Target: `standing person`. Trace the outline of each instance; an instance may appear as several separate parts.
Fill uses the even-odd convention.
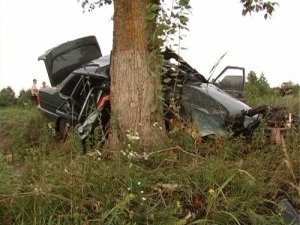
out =
[[[37,80],[35,79],[33,79],[33,82],[31,90],[31,98],[34,102],[35,101],[36,104],[39,104],[38,90],[37,85]]]
[[[46,82],[44,80],[42,83],[42,87],[45,88],[47,87]]]

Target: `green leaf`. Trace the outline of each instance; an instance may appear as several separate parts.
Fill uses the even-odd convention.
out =
[[[145,16],[145,18],[147,21],[151,21],[155,20],[157,14],[153,12],[149,12],[151,13],[147,13]]]
[[[180,14],[179,19],[182,24],[186,24],[188,21],[189,20],[188,17],[181,15]]]
[[[153,12],[157,12],[155,11],[159,10],[159,5],[155,4],[152,4],[149,9],[149,11]]]

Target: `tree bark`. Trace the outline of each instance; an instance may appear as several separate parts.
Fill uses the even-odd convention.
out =
[[[163,131],[153,130],[153,123],[158,122],[162,127],[162,110],[154,112],[151,110],[155,104],[159,103],[157,93],[159,93],[160,77],[158,73],[156,76],[151,75],[150,70],[149,62],[147,62],[147,58],[149,51],[149,42],[151,33],[153,27],[149,26],[145,19],[145,15],[147,11],[147,6],[157,0],[114,0],[114,21],[113,48],[111,58],[111,66],[110,70],[111,78],[111,94],[110,98],[112,110],[111,121],[111,132],[109,138],[109,147],[115,149],[126,140],[127,133],[138,134],[142,143],[148,143],[151,139],[162,135]],[[152,25],[155,26],[155,21]]]

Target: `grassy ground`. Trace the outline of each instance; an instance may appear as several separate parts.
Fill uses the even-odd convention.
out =
[[[140,146],[137,141],[128,142],[119,153],[112,155],[107,149],[93,148],[86,155],[82,155],[81,147],[76,137],[71,135],[65,143],[56,143],[48,123],[35,108],[6,108],[0,110],[0,196],[0,224],[35,224],[39,225],[48,224],[159,224],[165,225],[170,224],[231,224],[283,224],[281,213],[280,199],[288,196],[296,207],[300,208],[299,188],[300,168],[299,158],[300,136],[296,130],[287,131],[285,146],[279,145],[275,146],[267,144],[262,127],[257,131],[252,144],[246,144],[243,140],[226,137],[217,137],[204,143],[195,142],[190,136],[179,131],[172,134],[169,139],[151,146]],[[292,101],[288,107],[297,107],[297,99]],[[260,103],[264,100],[258,100],[253,105]]]
[[[250,106],[254,107],[266,104],[266,105],[277,106],[284,106],[288,108],[289,112],[300,114],[300,92],[293,95],[289,95],[284,97],[278,97],[279,95],[279,93],[275,93],[277,92],[264,96],[260,96],[260,97],[255,96],[251,98],[252,97],[249,97],[247,102]]]

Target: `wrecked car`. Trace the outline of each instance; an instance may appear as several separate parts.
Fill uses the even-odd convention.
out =
[[[55,122],[55,131],[60,138],[65,139],[70,126],[75,126],[81,140],[85,140],[91,133],[97,125],[101,125],[104,134],[109,120],[110,111],[109,98],[109,74],[110,56],[103,56],[95,36],[88,36],[64,43],[47,51],[37,59],[44,61],[52,87],[40,88],[40,103],[38,107],[44,114]],[[236,135],[242,134],[248,138],[251,138],[253,131],[259,123],[261,110],[255,110],[236,98],[244,98],[243,87],[245,80],[244,68],[228,66],[211,82],[169,48],[163,52],[164,57],[163,74],[162,78],[166,127],[170,127],[169,121],[174,117],[178,116],[184,119],[194,121],[201,137],[216,134],[224,134],[231,131]],[[236,69],[242,71],[242,76],[226,76],[221,79],[227,69]],[[174,104],[180,107],[178,111],[174,108]]]
[[[245,78],[245,71],[243,67],[227,66],[216,78],[213,82],[209,82],[206,78],[173,51],[167,49],[164,53],[166,71],[163,75],[163,90],[165,102],[165,107],[166,121],[175,116],[173,112],[177,111],[168,106],[179,105],[179,116],[185,121],[192,121],[196,126],[200,136],[202,137],[215,134],[222,135],[232,131],[235,136],[242,134],[248,139],[251,139],[254,130],[258,125],[262,116],[260,114],[265,112],[266,107],[261,107],[253,109],[237,98],[244,99],[244,94],[243,90]],[[219,80],[228,68],[242,71],[242,75],[226,75],[220,82]],[[175,64],[170,63],[171,59],[175,60]],[[175,104],[169,101],[175,100]]]
[[[39,92],[40,103],[38,107],[49,119],[55,122],[55,126],[56,136],[60,139],[65,140],[70,126],[77,126],[84,123],[87,119],[93,113],[101,111],[101,125],[105,126],[108,122],[109,118],[109,105],[107,96],[109,95],[109,57],[103,57],[97,41],[94,36],[89,36],[65,43],[49,50],[37,59],[44,61],[49,78],[52,87],[41,88]],[[81,138],[84,139],[86,134],[82,134]],[[91,124],[87,130],[92,130]],[[97,120],[94,117],[94,122]]]

